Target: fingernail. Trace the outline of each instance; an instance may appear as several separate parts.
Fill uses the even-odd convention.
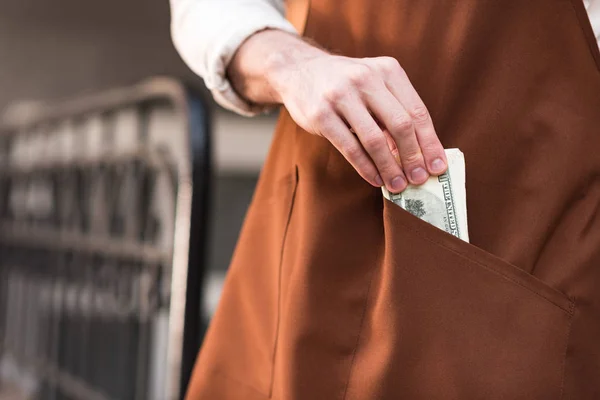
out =
[[[405,187],[406,186],[406,182],[403,177],[400,176],[394,177],[391,182],[391,190],[394,192],[398,192],[402,191]]]
[[[431,164],[431,166],[432,172],[439,173],[441,173],[445,168],[445,163],[442,159],[438,158],[436,158]]]
[[[377,175],[375,178],[375,182],[379,187],[383,186],[383,182],[381,177],[379,176],[381,175]]]
[[[427,173],[423,168],[419,167],[419,168],[414,169],[411,174],[412,180],[415,182],[421,182],[427,179],[428,178],[428,174]]]

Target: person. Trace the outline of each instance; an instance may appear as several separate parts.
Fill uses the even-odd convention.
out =
[[[171,0],[173,43],[190,68],[202,77],[218,103],[243,115],[253,115],[283,104],[275,136],[242,230],[218,308],[205,339],[187,393],[188,400],[341,399],[600,399],[600,345],[600,152],[594,150],[600,146],[600,0],[411,1],[407,0],[290,0],[286,3],[290,24],[285,18],[282,0]],[[466,158],[470,245],[422,221],[382,198],[380,186],[399,193],[409,184],[418,185],[448,168],[443,148],[460,147]]]

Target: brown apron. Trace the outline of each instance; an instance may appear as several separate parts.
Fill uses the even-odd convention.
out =
[[[383,199],[380,190],[365,183],[328,141],[302,131],[283,110],[272,147],[244,226],[219,307],[202,348],[187,398],[203,400],[536,399],[600,399],[600,56],[582,0],[312,0],[304,33],[328,49],[352,57],[392,56],[399,60],[429,109],[443,146],[460,148],[466,156],[470,245],[437,229]]]

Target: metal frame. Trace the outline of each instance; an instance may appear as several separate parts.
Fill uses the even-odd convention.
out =
[[[18,123],[0,125],[0,284],[5,291],[4,297],[0,296],[0,359],[14,350],[6,340],[9,330],[22,323],[22,327],[43,327],[39,321],[20,321],[39,311],[27,309],[26,313],[17,313],[8,301],[13,290],[21,297],[35,292],[36,300],[23,303],[53,307],[56,299],[61,307],[76,307],[88,319],[94,309],[89,300],[100,301],[103,295],[94,277],[81,277],[77,265],[94,265],[96,255],[127,260],[132,265],[131,279],[138,301],[135,306],[136,319],[152,324],[150,314],[160,311],[168,314],[164,382],[153,396],[159,400],[174,400],[183,397],[204,329],[200,313],[201,290],[205,263],[210,162],[209,120],[202,102],[179,82],[165,78],[157,78],[129,88],[115,90],[49,107]],[[22,179],[29,182],[26,190],[36,190],[33,175],[59,174],[67,187],[103,169],[114,171],[130,168],[116,181],[126,186],[145,178],[144,171],[149,168],[176,186],[171,242],[166,246],[108,237],[96,237],[68,227],[59,231],[31,222],[31,217],[3,219],[2,209],[22,198],[25,203],[36,196],[19,194],[15,183]],[[78,157],[65,160],[56,155],[49,160],[15,166],[9,155],[15,152],[17,139],[36,131],[48,136],[46,130],[65,121],[72,123],[96,116],[102,120],[101,136],[110,130],[111,117],[122,110],[134,110],[132,115],[139,143],[128,142],[130,148],[120,154],[103,154],[92,161]],[[58,387],[70,398],[84,400],[113,400],[106,392],[107,387],[97,387],[36,357],[36,352],[30,349],[24,352],[29,358],[27,364],[35,373]],[[163,131],[151,146],[141,140],[148,132],[149,114],[156,105],[167,106],[173,117],[181,123],[181,132]],[[27,253],[48,261],[36,267],[28,265],[27,278],[13,288],[19,282],[17,265],[11,264],[12,287],[8,287],[8,269],[1,261],[18,263],[28,258]],[[136,399],[147,399],[149,370],[137,372]],[[52,268],[74,277],[48,284],[42,271],[45,267],[48,271]],[[138,362],[148,364],[149,342],[142,345],[144,339],[138,336]],[[34,209],[44,209],[51,200],[38,195],[40,204],[28,205]],[[73,215],[75,226],[99,217]],[[84,369],[89,355],[85,349],[77,358]],[[136,185],[130,196],[144,196],[134,191],[144,186]],[[122,311],[122,304],[113,304],[114,312]],[[134,331],[142,334],[151,330],[137,327]],[[133,229],[132,237],[143,229],[136,225]],[[66,206],[62,213],[78,213]],[[108,307],[112,300],[106,300],[103,306]],[[74,292],[75,303],[68,298]],[[86,330],[94,329],[88,321]],[[114,281],[127,280],[118,276]],[[79,137],[77,131],[70,139]],[[68,279],[74,279],[72,288]]]

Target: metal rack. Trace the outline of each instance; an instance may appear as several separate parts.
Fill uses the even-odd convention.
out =
[[[89,400],[168,400],[181,398],[203,333],[200,304],[206,241],[207,190],[209,182],[209,144],[207,115],[200,101],[176,81],[163,78],[50,107],[21,122],[0,126],[0,379],[20,386],[31,398]]]

